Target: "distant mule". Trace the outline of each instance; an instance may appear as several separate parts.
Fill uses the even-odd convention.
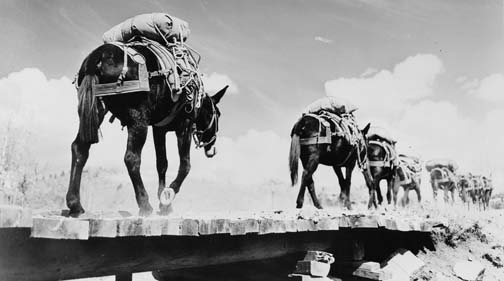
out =
[[[397,182],[393,191],[394,193],[394,198],[397,198],[398,188],[400,186],[402,186],[404,190],[403,198],[401,200],[401,205],[405,206],[409,204],[409,191],[414,190],[417,195],[417,199],[420,204],[421,200],[421,189],[420,191],[421,183],[421,171],[420,160],[417,158],[413,160],[418,160],[417,165],[413,166],[417,169],[410,168],[407,163],[401,160],[405,155],[399,155],[400,161],[399,167],[396,170],[396,176],[395,181]]]
[[[443,198],[445,203],[449,203],[449,193],[451,196],[451,201],[452,205],[455,201],[456,181],[453,174],[448,168],[442,167],[435,167],[430,172],[430,178],[433,194],[434,199],[436,199],[438,190],[443,190],[444,194]]]
[[[371,139],[368,135],[369,140],[368,141],[367,151],[369,162],[369,170],[372,179],[371,184],[369,187],[371,194],[370,202],[367,204],[370,209],[372,204],[376,209],[378,206],[375,199],[375,194],[376,194],[378,202],[381,205],[383,201],[383,197],[380,188],[380,182],[384,179],[387,183],[387,191],[386,195],[388,204],[391,204],[393,195],[394,206],[397,202],[397,192],[393,192],[398,189],[396,181],[397,173],[396,175],[397,163],[390,157],[398,157],[390,155],[394,152],[388,150],[395,150],[392,144],[389,143],[380,139]]]
[[[472,193],[474,193],[474,189],[472,180],[470,175],[460,175],[458,178],[457,184],[457,188],[459,192],[459,197],[460,197],[463,204],[467,205],[468,210],[469,209],[471,201],[472,201],[475,195]]]
[[[71,146],[72,156],[70,181],[66,199],[72,217],[84,213],[80,198],[80,185],[83,168],[88,158],[90,145],[98,142],[99,128],[108,110],[120,120],[121,124],[127,127],[128,137],[124,161],[133,185],[140,215],[147,216],[153,211],[140,174],[141,153],[147,137],[148,127],[152,126],[159,180],[158,197],[162,197],[160,204],[161,211],[165,212],[190,171],[190,154],[191,138],[195,138],[197,147],[203,147],[208,158],[215,155],[215,143],[220,115],[217,105],[225,93],[227,86],[211,97],[204,93],[199,107],[194,107],[194,102],[186,98],[191,95],[195,98],[201,86],[194,81],[188,82],[180,95],[180,99],[175,103],[171,97],[173,93],[163,76],[149,76],[161,68],[154,54],[143,48],[133,46],[145,59],[149,77],[150,89],[147,91],[97,97],[95,93],[95,86],[99,83],[126,83],[131,80],[138,80],[139,64],[127,57],[123,48],[113,44],[105,44],[92,51],[85,59],[79,71],[77,79],[78,91],[78,111],[80,122],[78,133]],[[167,189],[165,185],[165,177],[168,164],[166,156],[165,136],[168,131],[174,131],[177,137],[180,164],[177,176]]]
[[[332,167],[337,176],[341,190],[339,198],[346,208],[351,209],[350,196],[350,192],[352,172],[357,162],[362,167],[366,164],[367,158],[366,154],[365,143],[355,144],[350,143],[347,138],[341,134],[337,134],[330,136],[330,143],[319,143],[307,141],[317,139],[321,130],[326,131],[328,125],[323,124],[320,118],[313,114],[305,114],[294,124],[291,134],[291,142],[289,158],[289,162],[291,181],[293,186],[297,183],[298,177],[298,162],[300,159],[304,170],[302,176],[301,183],[296,203],[297,208],[302,208],[304,201],[305,191],[307,187],[315,208],[322,208],[316,195],[314,181],[312,177],[319,164]],[[365,136],[370,127],[369,123],[364,129],[356,133],[362,137],[361,141],[366,143]],[[364,170],[366,180],[369,180],[368,171]],[[345,175],[343,175],[342,168],[345,167]]]

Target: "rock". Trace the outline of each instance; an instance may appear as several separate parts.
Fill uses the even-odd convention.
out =
[[[304,261],[298,261],[296,265],[296,270],[295,268],[294,274],[311,275],[311,276],[322,277],[326,277],[328,274],[330,270],[330,265],[331,264],[322,262],[314,261],[308,261],[302,260]]]
[[[419,270],[426,264],[409,251],[404,249],[399,249],[401,250],[396,251],[386,263],[383,269],[392,272],[393,280],[408,280]]]
[[[477,262],[471,261],[464,261],[456,263],[453,269],[456,276],[462,279],[467,281],[471,281],[482,280],[485,269],[483,265]]]
[[[499,256],[493,254],[487,253],[481,257],[487,260],[492,263],[492,265],[498,268],[502,268],[504,266],[503,262]]]

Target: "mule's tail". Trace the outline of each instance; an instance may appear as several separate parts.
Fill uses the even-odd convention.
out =
[[[290,152],[289,156],[289,160],[290,174],[292,186],[293,186],[297,183],[298,179],[298,165],[300,154],[301,147],[300,142],[300,136],[296,134],[293,134],[291,140]]]
[[[98,101],[95,95],[94,90],[94,85],[98,83],[98,79],[97,75],[91,74],[86,74],[82,80],[79,86],[78,91],[78,112],[80,120],[79,130],[79,134],[81,141],[88,143],[97,143],[99,140],[99,124],[100,126],[98,107]]]

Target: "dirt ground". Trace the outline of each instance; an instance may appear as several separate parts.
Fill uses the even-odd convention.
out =
[[[481,263],[485,268],[485,272],[482,280],[504,280],[504,210],[494,210],[480,211],[474,208],[470,210],[460,206],[440,207],[441,206],[428,205],[428,206],[416,211],[423,216],[431,216],[435,215],[443,224],[435,228],[432,234],[435,244],[436,251],[425,250],[416,256],[424,261],[426,265],[413,280],[462,280],[455,276],[453,268],[456,263],[462,261],[473,261]]]

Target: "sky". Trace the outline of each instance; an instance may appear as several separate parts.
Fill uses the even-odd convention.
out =
[[[200,67],[205,76],[206,89],[211,95],[227,83],[232,86],[220,105],[221,113],[218,154],[214,159],[205,159],[201,151],[193,151],[193,167],[190,176],[236,184],[261,184],[269,181],[288,182],[287,161],[291,129],[306,105],[328,94],[349,100],[359,108],[356,114],[361,127],[368,123],[385,128],[397,139],[399,152],[420,155],[424,161],[434,158],[451,158],[458,162],[461,170],[493,175],[497,189],[504,191],[504,135],[501,129],[504,118],[504,10],[502,0],[453,0],[403,1],[369,0],[314,1],[290,0],[268,1],[181,1],[35,1],[5,0],[0,2],[0,30],[3,38],[0,50],[0,125],[26,129],[31,144],[28,149],[32,157],[50,169],[69,170],[71,142],[77,132],[76,92],[71,82],[85,56],[101,44],[101,35],[109,28],[134,15],[150,12],[165,12],[186,20],[192,30],[188,43],[201,53],[202,61]],[[122,162],[127,133],[117,123],[102,125],[103,140],[92,148],[89,166],[115,167],[125,170]],[[143,170],[154,177],[155,161],[152,141],[150,135],[143,154]],[[169,176],[173,176],[178,162],[174,136],[168,138]],[[326,183],[333,183],[337,180],[328,169],[322,169]]]

